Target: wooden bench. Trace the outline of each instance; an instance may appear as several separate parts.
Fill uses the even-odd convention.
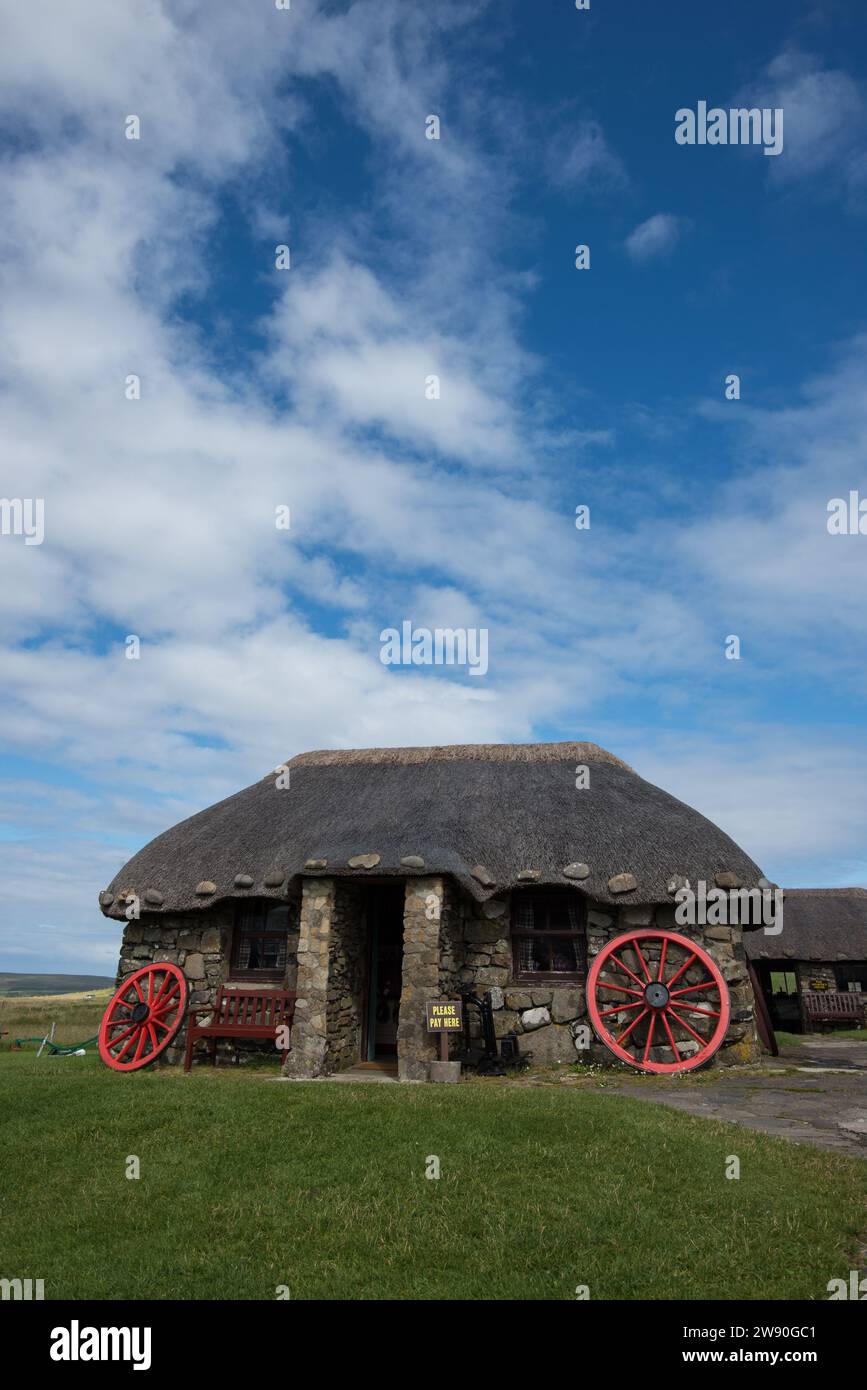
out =
[[[864,995],[845,991],[827,991],[802,991],[803,1018],[805,1029],[812,1024],[827,1024],[844,1023],[854,1028],[863,1028],[865,1024],[865,1013],[867,1006]]]
[[[215,1003],[195,1006],[188,1011],[187,1037],[184,1070],[190,1070],[195,1042],[203,1037],[209,1041],[212,1065],[216,1063],[216,1045],[219,1038],[243,1038],[276,1042],[278,1028],[284,1026],[291,1029],[294,1012],[296,995],[292,991],[261,988],[228,987],[220,985]],[[211,1021],[205,1025],[193,1021],[200,1014],[211,1014]],[[285,1057],[289,1046],[280,1049]]]

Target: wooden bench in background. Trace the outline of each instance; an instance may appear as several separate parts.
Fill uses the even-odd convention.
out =
[[[811,1025],[843,1023],[853,1028],[863,1028],[865,1024],[865,1009],[867,1005],[864,995],[852,992],[830,991],[802,991],[803,1024],[806,1031],[810,1030]]]
[[[214,1004],[194,1006],[189,1012],[184,1071],[190,1070],[195,1042],[202,1038],[209,1040],[212,1065],[216,1063],[216,1045],[219,1038],[243,1038],[276,1043],[278,1027],[285,1026],[291,1029],[296,996],[293,991],[258,988],[227,987],[220,985]],[[206,1024],[195,1023],[195,1018],[202,1014],[211,1014],[210,1022]],[[289,1047],[281,1049],[285,1059]]]

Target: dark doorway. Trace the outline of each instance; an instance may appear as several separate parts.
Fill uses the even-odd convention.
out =
[[[367,998],[365,1044],[363,1048],[363,1059],[370,1062],[396,1059],[398,1016],[402,983],[404,885],[370,885],[367,890]]]
[[[797,969],[791,960],[757,962],[757,971],[774,1030],[797,1033],[803,1031],[800,994]]]

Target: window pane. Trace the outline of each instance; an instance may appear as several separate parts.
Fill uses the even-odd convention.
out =
[[[518,943],[518,953],[519,969],[524,972],[531,972],[539,969],[534,956],[535,942],[527,938],[522,938]]]
[[[546,924],[548,930],[578,930],[580,925],[577,907],[576,903],[567,898],[552,899],[547,903]]]
[[[515,910],[515,918],[516,930],[521,931],[533,930],[535,925],[534,907],[532,899],[527,896],[523,896],[518,900]]]
[[[261,928],[263,916],[262,910],[255,904],[245,905],[239,908],[236,922],[238,931],[243,934],[255,931]]]
[[[577,943],[573,938],[557,938],[552,943],[552,969],[556,972],[574,972],[578,970],[579,966]]]
[[[549,895],[522,893],[517,899],[514,912],[514,921],[516,934],[534,930],[544,932],[557,930],[580,931],[580,907],[576,897],[568,894]]]
[[[263,930],[287,935],[289,927],[289,905],[276,905],[268,908]]]
[[[254,970],[279,970],[285,965],[286,941],[274,935],[261,935],[247,937],[241,944],[242,954],[246,946],[248,955],[247,968]]]
[[[285,967],[287,954],[287,942],[289,927],[289,906],[285,904],[269,904],[265,902],[253,902],[240,905],[237,910],[235,936],[235,968],[240,971],[280,973]]]
[[[531,973],[541,972],[552,973],[574,973],[578,971],[578,959],[575,940],[567,937],[534,936],[530,938],[522,938],[519,942],[519,969]]]

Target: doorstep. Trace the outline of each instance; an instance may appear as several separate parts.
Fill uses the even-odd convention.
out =
[[[313,1078],[287,1077],[271,1078],[282,1081],[306,1081],[355,1083],[360,1082],[393,1083],[397,1084],[399,1080],[397,1062],[360,1062],[343,1071]],[[402,1083],[406,1084],[422,1084],[420,1083]]]

